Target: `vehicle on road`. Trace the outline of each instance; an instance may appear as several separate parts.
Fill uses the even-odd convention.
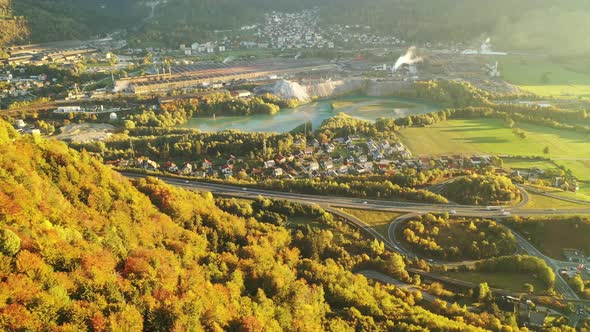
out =
[[[367,201],[363,201],[362,204],[368,204],[368,202]]]
[[[453,215],[456,215],[457,213],[457,211],[455,210],[451,210],[449,213]]]
[[[187,180],[185,180],[185,183],[189,183],[189,181]]]
[[[511,212],[505,211],[501,214],[504,216],[509,216],[512,214],[510,213]]]
[[[240,189],[243,191],[247,191],[249,189],[245,188]]]

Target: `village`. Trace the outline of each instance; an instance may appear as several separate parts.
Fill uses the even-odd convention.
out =
[[[304,139],[300,138],[294,142],[293,147],[301,147],[292,153],[286,154],[277,154],[271,159],[260,161],[245,160],[245,158],[230,155],[204,159],[200,163],[185,162],[179,163],[167,162],[160,165],[156,162],[147,158],[135,158],[111,162],[112,165],[124,168],[138,168],[149,171],[160,171],[179,175],[228,179],[232,177],[240,179],[252,178],[257,180],[286,178],[293,179],[334,177],[352,175],[366,175],[371,174],[394,175],[397,171],[413,169],[417,172],[431,170],[437,168],[459,171],[469,169],[482,168],[492,164],[492,158],[488,156],[472,156],[414,157],[401,142],[391,143],[386,140],[363,139],[357,135],[337,138],[328,143],[321,143],[315,138],[308,142]]]

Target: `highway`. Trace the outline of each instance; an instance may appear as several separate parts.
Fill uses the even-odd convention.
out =
[[[550,215],[569,215],[590,214],[590,205],[586,208],[552,210],[542,209],[525,209],[520,206],[488,209],[486,207],[469,205],[417,203],[401,201],[369,200],[369,199],[302,194],[258,189],[186,180],[159,176],[158,178],[166,183],[188,189],[212,192],[214,194],[253,199],[259,196],[300,202],[308,204],[316,204],[325,206],[361,209],[379,211],[402,212],[423,214],[428,213],[443,213],[452,211],[454,215],[467,217],[492,218],[498,218],[507,217],[504,212],[521,216]],[[147,176],[142,174],[122,172],[124,176],[131,178],[142,178]]]
[[[522,204],[512,207],[494,208],[490,209],[480,206],[449,204],[434,204],[397,201],[373,200],[357,198],[324,196],[292,193],[209,183],[159,176],[159,179],[169,184],[187,189],[210,192],[219,195],[250,199],[255,199],[260,196],[269,198],[299,202],[305,204],[318,204],[328,211],[349,221],[367,233],[382,241],[390,249],[412,258],[418,257],[413,253],[405,248],[395,239],[396,228],[404,221],[417,216],[428,213],[451,213],[456,216],[499,219],[509,217],[504,214],[524,216],[571,215],[590,214],[590,204],[588,208],[562,209],[555,210],[541,209],[524,209]],[[584,302],[569,286],[558,270],[565,268],[576,267],[577,263],[564,262],[552,259],[546,256],[516,232],[512,232],[515,236],[519,246],[529,255],[541,258],[556,272],[555,289],[564,296],[564,300],[572,302]],[[398,218],[390,224],[387,239],[361,220],[337,208],[348,208],[378,211],[401,212],[408,213]],[[146,177],[146,175],[133,173],[123,172],[125,177],[137,179]],[[583,317],[574,315],[571,319],[574,327]],[[525,188],[520,188],[523,193],[523,200],[529,200]],[[473,264],[473,262],[461,262],[447,265],[466,265]],[[383,279],[372,274],[373,279]]]

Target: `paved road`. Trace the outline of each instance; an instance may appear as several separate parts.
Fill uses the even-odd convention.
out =
[[[467,217],[490,218],[506,218],[508,213],[525,217],[539,215],[570,214],[590,214],[590,208],[550,210],[542,209],[524,209],[519,206],[513,207],[506,207],[502,209],[489,209],[479,206],[448,204],[435,204],[377,200],[366,200],[357,198],[310,195],[239,187],[227,185],[199,182],[166,177],[158,177],[163,181],[169,184],[189,189],[212,192],[216,194],[242,198],[254,199],[260,196],[299,202],[306,204],[315,204],[320,205],[329,211],[345,218],[375,237],[380,239],[389,247],[410,257],[415,257],[415,255],[401,246],[396,240],[392,241],[391,233],[395,234],[395,229],[401,222],[393,222],[388,231],[388,238],[385,238],[361,220],[336,208],[352,208],[379,211],[405,212],[409,213],[401,218],[405,220],[426,213],[442,213],[452,211],[454,215]],[[556,272],[556,289],[568,299],[573,300],[579,300],[578,296],[558,273],[565,263],[548,258],[521,236],[513,232],[520,246],[530,255],[544,259]],[[131,173],[121,173],[130,178],[144,178],[146,175]]]
[[[334,207],[352,208],[379,211],[418,213],[442,213],[452,211],[458,216],[490,218],[506,217],[500,209],[487,209],[481,206],[450,204],[436,204],[378,200],[373,200],[358,198],[311,195],[239,187],[227,185],[185,180],[160,176],[161,181],[184,188],[211,192],[217,194],[251,199],[260,196],[302,202],[308,204],[328,205]],[[506,207],[502,209],[509,213],[524,216],[566,214],[590,214],[590,206],[586,208],[562,209],[554,211],[543,209],[525,209],[518,207]],[[147,176],[145,175],[125,172],[124,175],[130,178],[142,178]]]

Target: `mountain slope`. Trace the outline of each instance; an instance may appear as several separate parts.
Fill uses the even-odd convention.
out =
[[[456,308],[448,309],[438,307],[437,312],[457,318],[449,319],[414,305],[414,297],[397,289],[370,285],[364,277],[352,274],[345,266],[368,259],[366,254],[348,254],[335,244],[329,231],[298,232],[294,241],[286,228],[229,214],[219,209],[210,194],[199,194],[170,187],[154,179],[143,180],[133,184],[84,153],[80,154],[55,141],[19,137],[8,125],[0,121],[0,329],[29,331],[48,330],[73,331],[172,331],[220,330],[260,331],[264,330],[339,331],[374,329],[414,330],[419,327],[435,330],[460,331],[502,327],[499,320],[487,314],[476,315]],[[402,261],[393,256],[389,267]]]

